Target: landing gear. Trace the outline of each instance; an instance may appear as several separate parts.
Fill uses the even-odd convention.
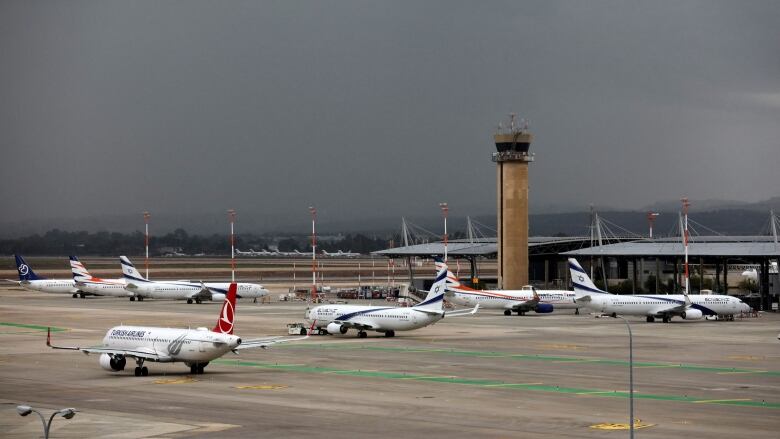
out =
[[[389,330],[385,332],[385,337],[394,337],[395,335],[395,334],[394,330]]]
[[[614,311],[611,315],[612,318],[617,318],[617,315]]]
[[[579,309],[580,308],[576,308],[575,311],[575,315],[579,315],[580,314]]]
[[[518,310],[517,313],[518,316],[525,316],[525,311],[522,311]]]
[[[505,310],[504,313],[505,316],[511,316],[512,312],[511,310]]]
[[[85,299],[86,298],[86,294],[84,293],[79,293],[79,297],[82,299]]]
[[[327,330],[320,328],[317,333],[322,336],[328,334]],[[301,331],[301,335],[306,335],[307,331],[306,330],[302,328]]]
[[[192,304],[193,302],[193,300],[191,299],[187,299],[187,304]]]
[[[148,376],[149,372],[147,367],[143,366],[144,361],[145,360],[140,358],[136,360],[137,364],[137,366],[134,371],[134,373],[136,377],[141,376]]]
[[[253,300],[253,303],[257,303],[257,299],[256,296]]]
[[[367,333],[364,331],[359,331],[358,333],[358,337],[361,338],[365,338],[367,337]]]
[[[648,316],[647,315],[646,320],[649,323],[653,323],[655,321],[655,317],[653,316]]]
[[[671,319],[669,316],[664,315],[662,318],[662,322],[665,323],[669,323]]]
[[[190,365],[190,370],[191,374],[203,374],[205,367],[209,364],[207,363],[196,363],[198,364],[194,364]]]
[[[72,298],[78,298],[78,293],[73,293],[72,296]]]
[[[136,299],[136,297],[134,296],[132,296],[128,299],[132,302],[134,302]]]
[[[195,298],[195,302],[196,304],[200,304],[202,303],[201,299],[197,298],[196,300]]]

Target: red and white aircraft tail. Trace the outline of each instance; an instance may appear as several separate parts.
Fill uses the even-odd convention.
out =
[[[228,290],[228,293],[223,303],[217,323],[212,331],[218,333],[229,334],[233,334],[237,291],[237,283],[231,283]]]

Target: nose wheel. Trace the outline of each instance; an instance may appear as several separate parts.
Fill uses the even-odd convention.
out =
[[[385,337],[394,337],[395,335],[395,334],[394,330],[389,330],[385,332]]]
[[[137,366],[134,371],[134,374],[136,377],[141,376],[148,376],[149,372],[147,367],[143,366],[144,360],[145,359],[140,358],[136,360],[137,364]]]
[[[358,337],[361,338],[365,338],[367,337],[367,333],[364,331],[359,331],[358,333]]]

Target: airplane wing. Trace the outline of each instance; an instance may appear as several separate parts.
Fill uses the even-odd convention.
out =
[[[266,349],[274,344],[278,344],[303,340],[310,337],[316,324],[316,319],[309,329],[307,335],[300,337],[293,337],[289,338],[279,337],[271,337],[247,340],[243,340],[241,344],[232,351],[237,354],[239,350],[257,348]]]
[[[133,358],[142,358],[145,360],[160,362],[170,361],[170,357],[160,355],[153,349],[148,348],[130,349],[115,349],[98,347],[59,346],[51,344],[51,332],[48,327],[46,345],[52,349],[71,350],[76,350],[88,354],[103,354],[120,355]]]
[[[212,300],[212,292],[201,280],[201,290],[197,292],[192,293],[187,296],[188,299],[200,299],[206,301]]]
[[[458,317],[463,316],[472,315],[476,314],[479,308],[479,304],[478,304],[472,309],[467,309],[454,311],[450,312],[446,312],[445,317]]]

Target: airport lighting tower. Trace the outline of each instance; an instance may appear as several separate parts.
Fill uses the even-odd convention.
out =
[[[151,215],[148,211],[144,211],[143,214],[145,225],[145,263],[146,279],[149,279],[149,220]]]
[[[492,160],[496,163],[497,173],[498,284],[501,289],[518,289],[527,284],[529,275],[528,242],[529,227],[528,218],[529,187],[528,182],[528,164],[534,161],[534,155],[528,152],[533,136],[528,130],[527,122],[521,120],[518,124],[512,112],[508,128],[500,124],[494,138],[497,151],[492,154]]]
[[[684,264],[685,286],[685,294],[688,295],[690,286],[689,277],[689,252],[688,246],[689,242],[688,219],[688,211],[690,203],[687,197],[681,199],[683,208],[684,222],[684,254],[685,260]]]
[[[317,296],[316,279],[316,217],[316,208],[310,205],[309,209],[312,219],[312,302],[316,303]]]
[[[228,209],[227,211],[230,224],[230,233],[231,255],[231,282],[235,283],[235,245],[234,224],[236,216],[236,211],[233,209]]]
[[[449,203],[443,202],[439,204],[443,215],[444,223],[444,235],[443,239],[444,245],[444,252],[443,259],[445,263],[447,263],[448,255],[447,253],[448,247],[447,219],[449,209],[447,204]]]

